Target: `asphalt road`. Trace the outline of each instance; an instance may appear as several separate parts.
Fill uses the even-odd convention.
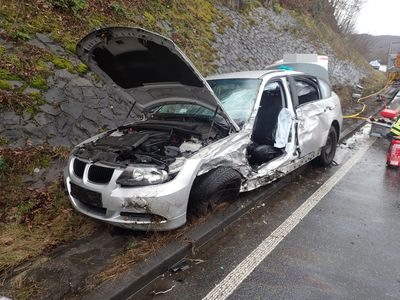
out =
[[[137,294],[131,299],[203,299],[206,295],[210,299],[331,299],[400,299],[400,169],[388,169],[385,164],[388,142],[382,139],[375,141],[370,148],[361,144],[371,142],[367,139],[356,143],[349,141],[335,158],[340,165],[327,169],[312,167],[285,189],[255,208],[222,233],[216,240],[192,255],[182,266],[182,270],[168,272]],[[360,159],[356,162],[350,155],[358,155]],[[302,209],[308,205],[309,212]]]

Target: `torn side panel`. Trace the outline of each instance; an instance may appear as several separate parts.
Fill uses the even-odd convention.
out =
[[[298,123],[298,135],[297,135],[301,156],[304,156],[313,151],[322,147],[325,143],[328,132],[332,123],[332,118],[330,117],[327,102],[323,100],[306,103],[300,106],[296,110],[297,117]]]

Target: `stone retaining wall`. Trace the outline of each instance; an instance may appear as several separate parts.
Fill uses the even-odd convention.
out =
[[[368,70],[362,70],[353,63],[338,59],[331,47],[325,42],[318,42],[318,46],[315,46],[316,42],[308,40],[307,30],[302,28],[296,19],[291,16],[288,12],[283,10],[281,13],[276,13],[271,9],[263,7],[259,7],[253,10],[250,14],[246,15],[234,10],[228,8],[220,5],[219,10],[231,19],[234,26],[225,28],[224,34],[218,33],[215,29],[216,39],[214,46],[218,51],[219,55],[219,59],[216,63],[220,73],[248,70],[261,69],[281,59],[285,53],[313,53],[329,56],[329,71],[332,85],[356,85],[363,78],[368,75]],[[303,37],[299,37],[299,31],[304,31]],[[298,29],[296,34],[292,32],[295,27]]]
[[[47,84],[50,88],[42,94],[47,103],[38,107],[38,112],[34,114],[26,113],[19,115],[12,111],[0,112],[0,136],[10,142],[7,146],[18,147],[47,143],[56,146],[65,146],[69,147],[80,142],[101,130],[115,127],[125,120],[131,104],[119,98],[114,92],[110,91],[90,73],[83,76],[70,72],[64,68],[60,70],[53,68],[53,75],[47,78]],[[38,33],[36,38],[30,41],[31,45],[43,48],[55,54],[67,56],[71,61],[78,60],[75,56],[68,55],[63,48],[56,44],[48,36]],[[30,92],[38,92],[39,90],[28,88]]]

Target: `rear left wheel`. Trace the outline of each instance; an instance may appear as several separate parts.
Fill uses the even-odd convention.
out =
[[[316,160],[319,165],[326,167],[330,165],[333,161],[336,153],[336,151],[338,140],[337,134],[335,128],[332,126],[329,131],[327,139],[325,146],[322,147],[320,156]]]

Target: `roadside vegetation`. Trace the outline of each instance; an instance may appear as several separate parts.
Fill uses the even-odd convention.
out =
[[[56,161],[65,160],[69,153],[68,149],[48,146],[40,146],[31,148],[17,149],[0,148],[0,255],[0,278],[5,276],[16,266],[44,252],[52,249],[60,244],[70,241],[78,237],[82,237],[92,232],[96,226],[93,221],[73,212],[65,195],[61,177],[50,183],[44,183],[42,188],[34,188],[26,185],[25,181],[36,176],[36,174],[49,167]]]

